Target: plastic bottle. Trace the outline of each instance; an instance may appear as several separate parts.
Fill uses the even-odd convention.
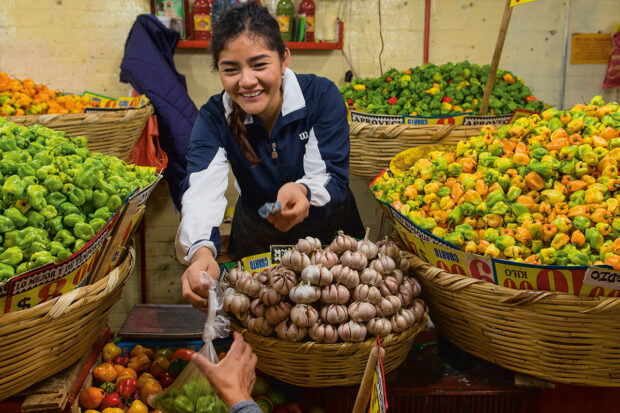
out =
[[[196,0],[193,7],[193,39],[198,40],[210,40],[211,36],[211,9],[208,0]]]
[[[313,0],[302,0],[299,7],[299,15],[303,14],[306,16],[305,23],[305,42],[314,42],[315,12],[315,5]]]
[[[276,18],[279,24],[282,38],[285,41],[292,41],[293,33],[293,22],[294,6],[291,0],[279,0],[276,13]]]

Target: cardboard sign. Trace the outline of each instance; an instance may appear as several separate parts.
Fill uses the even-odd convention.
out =
[[[447,116],[427,117],[419,116],[403,115],[403,124],[420,125],[442,124],[444,125],[462,125],[466,117],[470,116],[472,114],[469,112],[467,113],[463,113]]]
[[[607,33],[594,33],[590,34],[572,34],[571,57],[571,64],[607,64],[609,60],[613,44],[612,41],[611,34]]]

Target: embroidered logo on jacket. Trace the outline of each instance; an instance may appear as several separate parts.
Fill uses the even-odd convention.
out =
[[[309,137],[309,133],[306,131],[305,131],[299,134],[300,141],[301,140],[307,140]]]

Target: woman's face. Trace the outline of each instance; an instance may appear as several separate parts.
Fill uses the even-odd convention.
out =
[[[283,74],[289,62],[290,52],[286,50],[285,57],[281,60],[277,52],[266,48],[263,40],[260,36],[244,33],[226,42],[223,49],[220,53],[218,63],[218,69],[223,88],[229,95],[246,113],[258,116],[263,122],[271,120],[275,121],[281,110],[282,100],[281,87]]]

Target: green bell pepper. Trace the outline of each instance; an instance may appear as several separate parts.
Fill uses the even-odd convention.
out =
[[[18,246],[13,246],[8,248],[0,254],[0,263],[14,266],[18,265],[23,259],[23,252]]]
[[[4,216],[10,219],[14,224],[17,228],[21,228],[27,224],[28,220],[18,209],[14,207],[9,207],[11,208],[6,209],[4,213]]]
[[[88,241],[93,238],[95,234],[94,230],[90,224],[83,222],[77,222],[73,227],[73,232],[76,237],[80,239]],[[432,220],[434,225],[428,229],[430,230],[436,225],[432,218],[425,218]],[[422,227],[426,230],[427,228]]]

